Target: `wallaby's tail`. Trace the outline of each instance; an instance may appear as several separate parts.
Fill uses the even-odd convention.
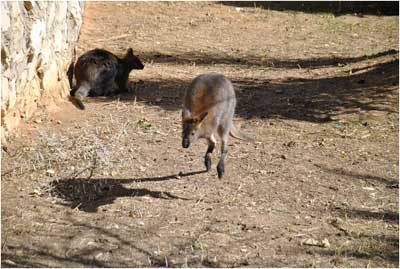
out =
[[[254,141],[255,139],[255,138],[243,133],[236,128],[233,124],[229,134],[233,137],[237,139],[243,140],[246,141]]]

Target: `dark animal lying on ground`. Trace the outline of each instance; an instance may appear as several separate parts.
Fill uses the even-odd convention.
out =
[[[236,129],[233,123],[233,118],[236,105],[236,99],[234,89],[232,84],[226,77],[221,74],[211,72],[199,76],[194,79],[187,90],[183,101],[182,122],[182,147],[187,148],[195,141],[199,138],[205,138],[208,142],[208,148],[205,157],[205,165],[208,172],[211,168],[211,154],[215,147],[217,133],[221,140],[221,155],[220,160],[217,166],[218,177],[221,178],[225,172],[224,163],[228,150],[227,146],[229,134],[235,138],[247,141],[255,140]]]
[[[129,73],[134,69],[142,70],[144,66],[140,59],[133,54],[133,51],[130,47],[123,58],[120,58],[108,51],[101,49],[90,50],[79,57],[76,63],[71,63],[67,73],[71,89],[70,94],[75,97],[76,102],[81,109],[85,108],[83,101],[86,96],[97,96],[118,94],[119,93],[128,90],[128,81]],[[73,77],[75,74],[76,85],[73,87]]]

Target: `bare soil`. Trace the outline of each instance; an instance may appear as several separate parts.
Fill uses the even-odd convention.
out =
[[[1,208],[2,218],[2,267],[352,267],[399,267],[398,133],[399,129],[398,108],[398,16],[352,15],[336,16],[326,13],[269,10],[261,7],[239,7],[231,3],[199,3],[87,2],[84,22],[79,42],[78,55],[97,46],[122,55],[130,46],[145,63],[145,70],[131,72],[131,92],[120,96],[89,98],[86,111],[80,111],[68,100],[51,113],[38,112],[34,118],[23,123],[2,154]],[[195,76],[208,71],[221,72],[234,82],[238,99],[235,124],[258,139],[253,143],[231,139],[224,178],[220,181],[215,174],[218,154],[214,153],[212,172],[205,173],[203,159],[207,144],[201,140],[188,150],[181,148],[180,110],[182,96],[186,87]]]

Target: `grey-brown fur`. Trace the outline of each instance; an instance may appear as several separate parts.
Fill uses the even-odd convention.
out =
[[[92,96],[109,95],[118,93],[127,90],[127,85],[129,74],[132,69],[143,69],[144,66],[138,57],[133,54],[133,50],[130,47],[127,51],[124,57],[120,58],[108,51],[101,49],[90,50],[79,57],[75,65],[71,64],[67,73],[71,89],[70,96],[74,96],[80,108],[84,109],[83,99],[88,95]],[[76,82],[76,86],[73,88],[73,75],[75,75]]]
[[[182,147],[187,148],[195,141],[199,138],[205,138],[208,142],[208,146],[205,158],[205,165],[208,172],[211,168],[211,154],[215,147],[217,134],[221,140],[221,155],[220,160],[217,166],[218,177],[221,178],[224,173],[224,163],[228,150],[228,139],[229,135],[242,140],[252,140],[252,138],[238,131],[233,124],[233,120],[236,104],[236,99],[234,89],[232,84],[226,77],[221,74],[211,72],[196,77],[191,83],[184,96],[182,116]]]

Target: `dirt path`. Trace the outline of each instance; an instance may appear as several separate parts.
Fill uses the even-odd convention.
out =
[[[36,118],[21,125],[19,134],[10,141],[9,154],[2,152],[2,266],[91,267],[185,266],[208,267],[310,267],[398,267],[398,169],[398,16],[338,16],[322,13],[283,12],[254,7],[241,7],[212,3],[110,3],[88,2],[77,53],[100,46],[121,55],[130,46],[145,61],[145,70],[130,73],[134,93],[112,98],[94,98],[88,101],[87,110],[80,111],[67,101],[59,110],[49,114],[38,113]],[[207,71],[222,72],[234,82],[238,95],[237,123],[243,131],[255,135],[258,142],[247,143],[231,139],[225,179],[217,180],[215,166],[218,156],[214,155],[212,172],[205,174],[203,164],[206,144],[200,141],[189,150],[181,149],[180,108],[183,91],[193,77]]]

